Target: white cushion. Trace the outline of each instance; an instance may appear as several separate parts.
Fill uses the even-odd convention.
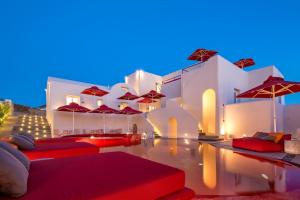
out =
[[[6,142],[1,142],[0,140],[0,148],[1,148],[7,151],[17,158],[25,167],[27,170],[28,171],[29,171],[30,165],[30,161],[22,152],[17,149],[13,147],[12,146],[12,145]]]
[[[19,197],[23,195],[27,192],[27,185],[28,175],[29,175],[27,170],[21,162],[10,153],[0,147],[0,193],[3,193],[12,197]]]

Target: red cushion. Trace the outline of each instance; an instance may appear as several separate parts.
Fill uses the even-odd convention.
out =
[[[73,156],[91,154],[95,154],[99,153],[99,149],[97,146],[90,144],[82,142],[68,142],[63,143],[59,143],[37,144],[36,145],[34,150],[27,150],[21,151],[31,160],[43,158],[57,158]]]
[[[260,152],[279,152],[283,151],[284,147],[282,144],[277,144],[273,142],[263,140],[256,138],[248,137],[244,137],[246,138],[241,138],[233,139],[232,146],[236,148],[238,148],[255,151]]]
[[[189,200],[194,198],[195,196],[195,192],[192,190],[188,188],[185,188],[170,194],[161,198],[158,199],[161,200]]]
[[[185,177],[184,172],[178,169],[164,165],[121,152],[112,152],[99,154],[47,160],[32,162],[30,169],[28,183],[28,192],[19,200],[34,200],[38,199],[49,200],[76,200],[91,199],[95,200],[102,199],[108,200],[113,199],[155,199],[180,190],[184,188]]]
[[[65,138],[56,138],[40,139],[35,141],[36,144],[57,143],[73,142],[77,141],[77,140],[81,138],[71,137],[67,137]]]

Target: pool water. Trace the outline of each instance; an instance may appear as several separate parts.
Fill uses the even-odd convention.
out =
[[[142,144],[128,147],[119,147],[101,148],[100,152],[118,151],[122,151],[174,167],[184,170],[186,175],[186,186],[194,190],[197,195],[248,195],[267,192],[289,192],[295,190],[300,189],[300,168],[280,162],[270,161],[251,156],[245,155],[224,149],[216,148],[209,144],[187,139],[157,139],[142,141]]]

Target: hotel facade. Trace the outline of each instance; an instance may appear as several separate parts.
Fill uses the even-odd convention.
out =
[[[128,119],[130,126],[130,131],[135,125],[139,133],[143,133],[152,138],[154,132],[163,137],[174,138],[197,138],[200,131],[210,135],[226,135],[234,137],[250,136],[257,131],[271,132],[274,126],[273,119],[273,105],[271,99],[238,99],[237,95],[260,84],[270,76],[285,77],[275,66],[269,66],[249,71],[245,71],[219,55],[215,55],[205,62],[196,64],[169,74],[162,76],[139,70],[125,77],[124,82],[116,84],[109,88],[104,86],[50,77],[47,82],[46,97],[46,115],[51,128],[53,137],[69,134],[72,129],[72,113],[56,111],[60,106],[75,102],[92,110],[104,104],[118,110],[128,106],[144,112],[141,114],[130,116],[115,114],[104,114],[84,113],[75,113],[75,133],[89,133],[98,130],[109,132],[116,130],[128,132]],[[300,125],[300,105],[285,105],[284,96],[276,98],[277,130],[292,133],[299,131]],[[167,96],[154,103],[146,104],[139,104],[138,100],[128,101],[117,99],[127,92],[140,96],[150,91],[154,90]],[[93,85],[109,92],[106,96],[99,97],[80,94],[83,90]]]

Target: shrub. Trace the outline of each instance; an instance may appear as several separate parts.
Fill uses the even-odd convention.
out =
[[[4,121],[7,117],[10,111],[10,105],[7,103],[0,103],[0,125],[2,125]]]

